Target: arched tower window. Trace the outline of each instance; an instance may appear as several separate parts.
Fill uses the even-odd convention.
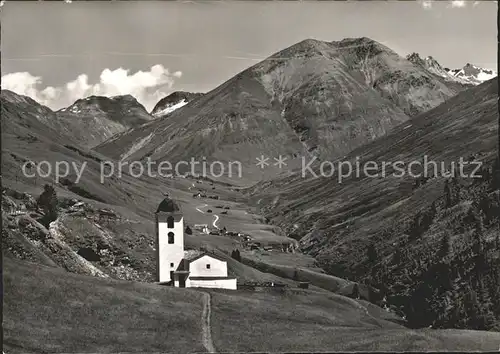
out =
[[[174,228],[174,218],[173,216],[169,216],[167,219],[167,227],[170,228]]]
[[[173,232],[169,232],[168,235],[168,244],[174,244],[174,234]]]

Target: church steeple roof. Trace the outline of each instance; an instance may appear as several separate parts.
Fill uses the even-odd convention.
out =
[[[157,209],[156,213],[163,212],[170,213],[177,212],[181,211],[177,203],[173,200],[166,193],[166,197],[163,200],[159,205]]]

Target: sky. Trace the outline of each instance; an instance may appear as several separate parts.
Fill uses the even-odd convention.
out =
[[[497,3],[493,1],[328,1],[274,2],[230,1],[96,1],[74,2],[10,1],[0,2],[2,87],[29,96],[53,109],[69,106],[77,99],[94,94],[106,95],[133,94],[149,111],[159,99],[174,91],[208,92],[236,74],[275,53],[306,38],[334,41],[349,37],[369,37],[384,44],[404,56],[415,51],[424,56],[431,55],[445,67],[458,68],[468,63],[497,70]]]

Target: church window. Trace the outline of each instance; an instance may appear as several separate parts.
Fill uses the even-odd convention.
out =
[[[170,216],[167,219],[167,227],[170,228],[174,228],[174,217]]]
[[[169,232],[168,235],[168,244],[174,244],[174,234],[173,232]]]

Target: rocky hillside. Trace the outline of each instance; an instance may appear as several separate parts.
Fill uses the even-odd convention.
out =
[[[467,80],[460,78],[455,76],[451,73],[447,69],[442,67],[437,60],[430,56],[423,58],[422,59],[418,53],[412,53],[405,58],[415,64],[423,68],[432,74],[445,79],[449,86],[456,87],[459,91],[473,86],[475,85]]]
[[[246,176],[253,181],[263,178],[263,173],[256,170],[255,159],[263,153],[276,157],[281,154],[287,158],[291,167],[299,156],[317,156],[328,159],[341,157],[354,149],[387,133],[395,126],[415,115],[438,105],[458,92],[456,88],[449,87],[445,80],[412,63],[381,44],[367,38],[359,38],[332,42],[305,40],[278,53],[242,72],[190,104],[171,113],[168,120],[161,120],[118,135],[95,149],[101,153],[120,159],[140,160],[149,157],[154,161],[167,159],[172,162],[205,156],[209,160],[242,162],[246,169]],[[269,175],[276,175],[277,170],[269,171]]]
[[[59,198],[56,219],[48,225],[44,223],[44,212],[37,204],[34,196],[5,187],[2,198],[2,216],[3,220],[2,243],[4,254],[19,259],[63,268],[70,272],[101,277],[140,281],[154,281],[154,228],[151,222],[137,222],[117,213],[111,209],[97,206],[77,198]]]
[[[60,129],[55,129],[44,114],[48,109],[34,101],[18,95],[11,93],[15,100],[8,99],[1,95],[2,123],[2,182],[4,186],[12,186],[17,190],[25,192],[36,191],[40,194],[40,188],[46,183],[51,184],[55,182],[56,162],[67,163],[71,168],[65,176],[65,166],[60,167],[61,177],[56,185],[59,192],[67,196],[80,197],[116,205],[126,205],[147,216],[161,200],[162,189],[159,182],[152,178],[147,180],[134,178],[127,171],[123,171],[120,177],[113,175],[101,182],[100,173],[102,164],[107,160],[104,156],[79,146],[73,139],[72,135],[65,135]],[[27,166],[27,174],[32,175],[39,169],[36,179],[23,174],[22,166],[31,161],[31,165]],[[84,169],[79,180],[77,174]],[[168,180],[164,185],[168,187]]]
[[[71,136],[79,145],[87,148],[91,148],[98,145],[116,134],[141,125],[154,119],[139,102],[135,98],[129,95],[111,97],[93,96],[78,100],[70,106],[55,112],[59,125],[63,127],[65,135]],[[81,134],[80,131],[86,131],[86,134]]]
[[[203,96],[203,93],[195,93],[180,91],[176,91],[167,96],[163,98],[156,104],[151,113],[154,117],[162,117],[166,116],[175,110],[182,107],[193,100]]]
[[[399,235],[399,240],[389,248],[381,249],[385,242],[382,238],[372,240],[372,253],[371,258],[367,255],[364,267],[371,267],[369,274],[360,275],[368,283],[381,289],[388,301],[398,313],[406,317],[409,325],[415,328],[430,327],[437,328],[462,328],[500,331],[500,301],[498,295],[500,291],[500,165],[497,161],[496,165],[489,163],[485,165],[482,171],[483,178],[472,181],[464,178],[457,178],[446,181],[441,195],[435,199],[430,206],[420,208],[413,217],[398,225],[394,224],[385,231],[386,235]]]
[[[130,279],[147,278],[150,271],[148,260],[153,251],[148,248],[148,241],[153,238],[150,219],[139,223],[130,220],[142,220],[138,213],[150,217],[155,205],[161,200],[162,187],[155,183],[133,178],[125,172],[120,178],[114,177],[100,182],[100,168],[104,157],[80,147],[68,136],[55,129],[45,119],[51,110],[25,97],[10,93],[10,97],[2,96],[2,207],[2,241],[4,254],[17,258],[60,267],[76,273]],[[46,224],[45,213],[37,206],[36,199],[41,193],[45,184],[53,185],[59,197],[59,212],[52,225]],[[68,173],[64,167],[60,171],[62,175],[57,182],[55,175],[56,163],[67,162],[70,166]],[[96,254],[90,262],[86,257],[85,248],[92,248]],[[23,173],[22,166],[26,166],[27,174],[36,174],[37,168],[41,173],[32,179]],[[102,269],[95,265],[96,257],[102,257],[105,262]],[[118,261],[127,256],[135,266],[130,266]],[[131,243],[137,245],[136,240],[140,245],[141,252],[137,253]],[[100,254],[101,249],[108,254]],[[83,171],[79,177],[77,171]],[[128,229],[122,233],[123,228]]]
[[[154,119],[136,99],[129,95],[111,97],[93,96],[78,100],[71,106],[55,112],[29,98],[19,95],[7,90],[2,90],[2,102],[9,102],[28,111],[27,113],[55,131],[59,135],[64,135],[72,141],[82,147],[89,148],[96,146],[116,134],[138,126]]]
[[[192,197],[191,186],[194,181],[184,179],[178,180],[159,177],[130,175],[135,172],[125,168],[119,173],[117,166],[113,174],[101,180],[101,167],[111,162],[116,165],[117,161],[110,160],[97,153],[80,147],[69,137],[45,124],[38,116],[48,109],[23,96],[12,94],[8,101],[2,95],[2,202],[2,242],[4,254],[13,258],[59,267],[74,273],[127,280],[152,281],[154,272],[154,250],[151,246],[155,236],[154,212],[166,191],[182,204],[187,224],[214,223],[214,215],[199,212],[200,201]],[[213,236],[208,240],[199,230],[193,230],[191,235],[186,235],[186,247],[194,250],[211,249],[227,259],[234,276],[243,281],[288,281],[271,274],[266,274],[234,260],[229,255],[237,243],[232,237]],[[54,211],[48,212],[35,202],[47,185],[53,187],[55,195],[51,202]],[[233,230],[242,224],[241,213],[229,214],[227,208],[219,220]],[[205,183],[212,195],[224,193],[221,187]],[[70,170],[61,165],[59,178],[55,176],[57,164],[68,163]],[[232,205],[236,204],[235,197],[243,198],[239,192],[232,192]],[[248,214],[245,224],[251,228],[254,218]]]
[[[410,317],[409,298],[402,300],[397,296],[421,296],[407,289],[419,277],[432,276],[439,246],[445,236],[449,237],[452,254],[446,259],[454,265],[461,260],[469,262],[466,269],[455,268],[453,279],[457,297],[461,299],[468,296],[467,289],[477,289],[479,282],[489,283],[482,288],[493,296],[498,289],[494,272],[479,278],[473,275],[474,242],[481,242],[488,251],[488,269],[494,269],[498,255],[494,248],[494,240],[498,232],[498,194],[500,171],[493,164],[498,148],[498,82],[494,79],[463,92],[438,107],[416,117],[395,129],[393,133],[352,152],[346,158],[354,167],[357,157],[362,167],[368,161],[376,163],[378,176],[373,177],[360,171],[340,180],[338,171],[331,177],[314,177],[310,173],[303,179],[300,174],[258,186],[254,191],[263,211],[272,223],[288,229],[288,235],[300,239],[302,250],[314,256],[320,265],[336,276],[355,276],[354,280],[365,280],[379,276],[386,281],[385,285],[395,297],[394,304]],[[468,326],[451,320],[441,309],[433,317],[428,314],[437,309],[414,307],[424,317],[414,321],[415,326],[432,325],[451,327]],[[428,176],[416,178],[407,173],[401,176],[394,166],[387,167],[383,177],[381,164],[402,161],[407,165],[414,160],[422,164],[411,172],[417,174],[423,172],[424,156],[437,163],[437,171],[430,164]],[[474,161],[482,163],[484,168],[476,173],[485,176],[478,179],[472,178],[454,179],[443,174],[452,171],[451,162],[458,163],[461,157],[470,164],[464,168],[470,177],[475,167]],[[484,215],[484,230],[475,232],[477,221],[469,213]],[[375,271],[377,264],[393,270],[393,275]],[[403,252],[402,260],[388,265],[393,254]],[[449,185],[455,186],[451,203],[448,199],[450,192],[445,192]],[[498,308],[490,307],[485,312],[494,311],[497,321],[500,317]],[[396,287],[405,278],[405,290]],[[463,310],[473,317],[471,310]],[[466,305],[458,300],[457,306]],[[319,167],[313,170],[319,175]],[[495,320],[487,325],[494,326]],[[431,293],[439,290],[432,288]]]

